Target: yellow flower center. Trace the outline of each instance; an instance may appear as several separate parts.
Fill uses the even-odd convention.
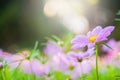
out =
[[[94,35],[89,38],[89,42],[93,42],[97,39],[97,35]]]
[[[117,56],[120,60],[120,51],[117,55]]]
[[[69,68],[70,70],[74,70],[75,67],[72,65],[70,65]]]

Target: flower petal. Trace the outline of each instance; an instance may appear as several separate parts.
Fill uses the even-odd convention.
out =
[[[74,49],[81,48],[86,46],[88,42],[88,40],[87,36],[85,36],[81,35],[83,36],[76,36],[71,42],[73,45],[72,49],[73,48]]]
[[[109,26],[105,28],[100,32],[100,35],[99,33],[98,37],[96,41],[100,41],[107,40],[107,38],[111,33],[114,29],[114,26]]]
[[[87,35],[88,37],[92,35],[97,35],[102,31],[102,27],[101,26],[97,26],[97,27],[92,30],[92,31],[87,33]]]
[[[68,52],[67,55],[68,59],[75,60],[78,58],[78,54],[74,52]]]
[[[114,26],[109,26],[105,28],[104,28],[102,32],[103,32],[104,36],[108,37],[114,29]]]

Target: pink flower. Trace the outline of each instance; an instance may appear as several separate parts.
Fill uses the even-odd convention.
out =
[[[74,80],[77,78],[79,78],[82,74],[86,74],[90,72],[92,68],[91,64],[89,64],[89,60],[84,60],[81,62],[75,61],[74,59],[68,58],[68,55],[62,54],[60,53],[58,54],[53,57],[53,62],[52,60],[53,65],[53,69],[55,70],[64,72],[64,73],[72,76],[70,77]]]
[[[43,71],[44,73],[44,67],[42,63],[41,65],[41,63],[38,59],[34,58],[32,58],[28,59],[27,57],[29,54],[30,53],[25,51],[25,55],[24,52],[24,51],[21,53],[20,53],[13,55],[8,59],[7,60],[8,65],[12,68],[17,68],[17,67],[21,69],[25,72],[29,74],[33,74],[37,76],[40,76],[44,74]]]
[[[67,57],[72,60],[78,61],[78,62],[85,58],[87,58],[93,55],[94,53],[94,48],[90,48],[92,49],[88,49],[87,51],[81,51],[77,53],[75,52],[69,52],[67,53]]]
[[[56,54],[64,51],[65,50],[56,43],[57,42],[52,41],[48,41],[48,42],[44,49],[45,54],[49,55],[50,57]]]
[[[71,75],[71,77],[73,80],[77,80],[75,79],[78,78],[82,76],[82,74],[86,74],[90,72],[92,68],[91,64],[90,64],[89,60],[85,60],[81,62],[76,62],[72,60],[68,60],[68,62],[66,70],[62,71],[65,73]]]
[[[116,48],[117,42],[115,39],[110,39],[107,43],[107,45],[111,47],[112,49],[108,48],[110,47],[104,46],[103,45],[102,50],[106,52],[113,49],[114,50],[115,46]]]
[[[11,56],[12,55],[8,52],[4,52],[1,48],[0,50],[0,59],[5,60]]]
[[[54,70],[64,71],[65,70],[68,63],[68,59],[67,59],[65,54],[61,53],[59,53],[55,55],[52,57],[51,63],[53,64],[51,64]]]
[[[112,39],[108,41],[107,45],[108,45],[113,49],[110,49],[104,46],[102,47],[103,51],[107,52],[106,53],[102,58],[105,64],[110,65],[110,64],[114,65],[118,67],[120,67],[119,62],[120,64],[120,41],[116,41],[115,39]]]
[[[20,66],[22,70],[26,72],[27,73],[31,74],[35,74],[37,76],[42,76],[44,71],[43,65],[42,65],[38,59],[33,58],[29,60],[24,60],[21,64]]]
[[[76,36],[71,42],[73,44],[72,48],[75,49],[81,48],[87,46],[87,44],[89,48],[94,46],[96,44],[94,43],[101,42],[107,40],[107,38],[111,33],[114,29],[114,27],[112,26],[108,26],[105,28],[100,27],[102,26],[97,26],[96,28],[91,31],[87,33],[87,36],[83,35]]]

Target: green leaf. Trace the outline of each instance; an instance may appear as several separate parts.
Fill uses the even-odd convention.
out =
[[[45,37],[46,40],[56,41],[55,40],[49,37]]]
[[[102,44],[109,48],[113,50],[113,48],[112,48],[107,44],[104,42]]]
[[[58,37],[54,35],[52,35],[52,38],[58,42],[59,41],[60,41],[62,40]]]
[[[120,15],[120,10],[119,10],[116,15]]]
[[[120,21],[120,18],[115,18],[115,21]]]

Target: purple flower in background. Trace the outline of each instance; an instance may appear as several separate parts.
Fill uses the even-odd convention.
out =
[[[117,43],[118,42],[114,39],[110,39],[106,44],[112,48],[114,51],[115,46],[116,48]],[[110,48],[106,46],[102,46],[102,50],[106,52],[109,50],[112,50]]]
[[[119,65],[120,61],[120,41],[116,41],[115,39],[112,39],[108,41],[107,45],[109,45],[112,49],[107,48],[109,47],[104,46],[102,47],[103,51],[107,52],[106,53],[102,58],[105,64],[109,64],[110,66],[110,64],[114,65],[118,67],[120,67],[120,63]]]
[[[15,67],[19,66],[20,63],[24,60],[25,60],[25,57],[23,55],[19,54],[14,54],[16,55],[13,55],[9,58],[7,60],[8,65],[13,68],[17,68]]]
[[[64,73],[67,74],[71,75],[71,78],[74,79],[78,78],[82,75],[82,71],[83,69],[81,67],[80,63],[70,60],[69,61],[69,62],[67,66],[66,70],[64,70]]]
[[[7,60],[8,65],[12,68],[17,68],[18,67],[24,71],[25,72],[29,74],[36,74],[34,75],[39,76],[43,75],[43,72],[44,68],[40,61],[38,59],[34,58],[27,59],[26,57],[30,54],[28,53],[30,52],[24,51],[23,52],[13,55],[8,59]]]
[[[90,72],[92,68],[91,63],[90,65],[89,60],[85,60],[81,62],[76,62],[72,60],[69,60],[68,58],[68,62],[66,70],[62,71],[65,73],[71,75],[71,77],[73,80],[77,80],[75,79],[81,77],[82,74],[86,74]]]
[[[67,59],[65,54],[61,53],[59,53],[57,54],[52,57],[51,64],[54,70],[64,71],[66,68],[68,63],[68,59]]]
[[[43,66],[38,59],[33,58],[29,60],[25,60],[21,62],[20,68],[27,73],[31,74],[35,74],[37,76],[42,76],[43,74],[44,69]]]
[[[64,51],[62,47],[61,47],[56,43],[53,41],[48,41],[47,45],[45,46],[44,51],[47,55],[52,56],[60,52],[63,52]]]
[[[67,53],[67,57],[72,60],[78,61],[82,61],[83,58],[87,58],[93,55],[94,53],[94,48],[90,48],[92,49],[89,49],[86,51],[85,52],[81,51],[77,53],[73,52],[69,52]]]
[[[89,64],[89,60],[84,60],[81,62],[76,61],[78,57],[79,58],[81,58],[79,57],[83,55],[78,55],[77,54],[78,53],[74,53],[72,54],[76,54],[75,56],[73,55],[69,55],[73,52],[70,52],[66,54],[60,53],[57,54],[52,57],[52,61],[50,61],[53,69],[55,70],[64,72],[66,74],[71,75],[71,78],[74,79],[78,78],[79,77],[84,73],[85,74],[89,72],[90,72],[90,71],[92,68],[91,64]],[[91,52],[90,56],[92,54]]]
[[[105,28],[100,27],[102,26],[98,26],[91,31],[87,33],[87,36],[83,35],[76,36],[71,42],[73,44],[72,48],[75,49],[81,48],[87,46],[88,44],[88,47],[92,47],[96,44],[95,43],[107,40],[107,38],[111,33],[114,29],[114,27],[112,26],[108,26]]]
[[[102,49],[105,53],[106,51],[106,53],[103,58],[106,60],[104,61],[111,62],[112,58],[117,55],[120,51],[120,42],[118,42],[114,39],[110,39],[106,44],[112,48],[113,49],[111,49],[106,46],[102,46]]]
[[[8,52],[4,52],[1,48],[0,50],[0,59],[5,60],[11,56],[12,55]]]
[[[51,69],[51,67],[50,62],[46,62],[45,64],[42,64],[44,72],[42,72],[46,75],[48,75],[50,73]]]

